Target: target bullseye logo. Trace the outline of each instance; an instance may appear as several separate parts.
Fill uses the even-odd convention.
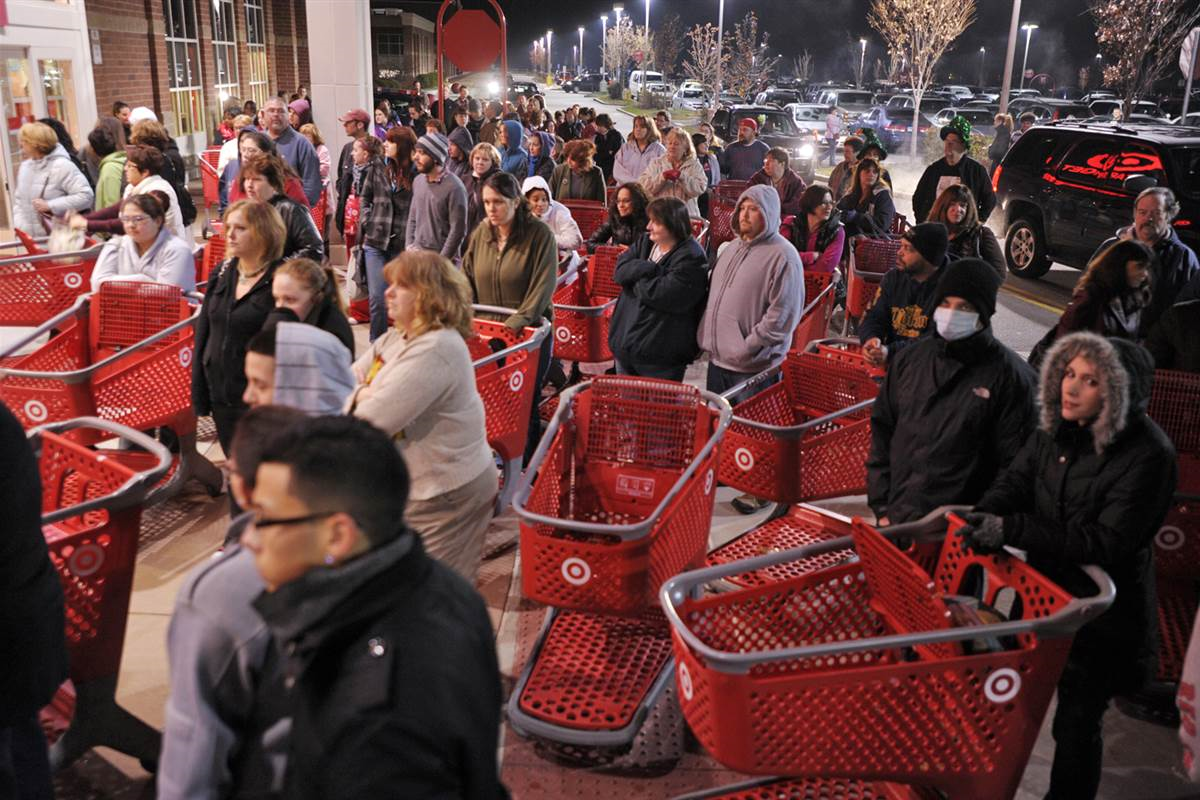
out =
[[[564,580],[568,583],[574,586],[583,586],[592,578],[592,570],[585,560],[576,557],[572,557],[563,561],[561,568],[561,573]]]
[[[1016,670],[1009,668],[1001,668],[990,674],[984,683],[984,692],[987,699],[994,703],[1006,703],[1016,697],[1021,687],[1021,677]]]
[[[178,357],[180,365],[185,368],[189,367],[192,361],[193,351],[191,347],[184,347],[179,352]]]
[[[67,273],[63,278],[64,285],[70,289],[74,289],[79,288],[82,284],[82,277],[79,273],[75,273]]]
[[[1184,545],[1186,536],[1182,530],[1175,526],[1166,525],[1162,527],[1155,537],[1155,542],[1159,549],[1166,551],[1171,551],[1179,549]]]
[[[94,544],[83,544],[76,548],[68,560],[68,568],[75,575],[79,577],[87,577],[97,572],[103,564],[105,559],[105,554],[102,548]]]
[[[571,337],[571,333],[569,329],[564,327],[559,327],[554,330],[555,339],[560,342],[565,343],[569,341]]]
[[[714,472],[711,467],[706,474],[704,488],[704,493],[706,496],[711,493],[714,482]]]
[[[38,423],[44,422],[48,417],[48,410],[44,403],[38,400],[29,400],[24,404],[23,409],[25,415],[31,422]]]
[[[694,687],[690,672],[686,664],[680,662],[678,671],[678,675],[681,693],[686,701],[691,701],[694,695]]]
[[[734,454],[734,460],[736,465],[742,470],[747,472],[754,468],[755,462],[753,454],[746,447],[739,447]]]
[[[520,391],[524,383],[524,373],[519,371],[514,373],[509,377],[508,385],[511,391],[515,393]]]

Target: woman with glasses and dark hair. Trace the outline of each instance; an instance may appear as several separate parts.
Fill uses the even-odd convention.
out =
[[[599,245],[617,245],[632,246],[646,231],[649,220],[646,210],[650,200],[640,183],[630,182],[621,185],[615,193],[609,206],[607,220],[593,234],[587,242],[589,252],[594,252]]]
[[[622,288],[610,325],[609,343],[616,360],[618,374],[682,381],[687,367],[699,353],[696,332],[707,300],[708,264],[705,251],[693,237],[688,208],[678,198],[659,198],[649,203],[647,232],[620,257],[613,278]]]
[[[792,242],[799,253],[805,270],[817,272],[831,272],[840,264],[844,249],[846,232],[834,205],[833,196],[827,186],[814,184],[806,189],[799,199],[800,214],[793,219]]]
[[[91,287],[94,292],[104,282],[110,280],[158,282],[180,286],[186,293],[195,289],[195,261],[190,245],[174,234],[166,220],[171,198],[157,190],[150,193],[133,195],[121,202],[119,219],[124,229],[124,235],[115,237],[106,243],[97,259],[91,278]]]

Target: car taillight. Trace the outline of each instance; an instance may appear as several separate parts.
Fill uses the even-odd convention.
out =
[[[885,126],[885,130],[893,132],[901,132],[907,130],[907,126],[901,124],[895,123],[891,123]]]
[[[1002,172],[1003,168],[1001,165],[997,165],[994,172],[992,179],[992,184],[993,192],[998,192],[998,187],[999,182]]]

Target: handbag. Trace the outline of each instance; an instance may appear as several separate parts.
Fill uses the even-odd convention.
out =
[[[352,194],[346,199],[343,223],[343,237],[348,247],[353,247],[357,239],[361,212],[361,197],[356,194]]]
[[[345,283],[347,302],[361,301],[368,298],[369,294],[367,282],[365,259],[364,259],[360,248],[351,249],[346,268]]]

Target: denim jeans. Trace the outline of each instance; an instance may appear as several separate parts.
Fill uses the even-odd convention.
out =
[[[372,342],[388,331],[388,314],[384,295],[387,288],[387,283],[383,274],[384,267],[388,262],[390,257],[388,253],[365,244],[361,251],[365,264],[369,296],[369,338]]]
[[[831,166],[835,165],[837,150],[837,136],[831,138],[827,137],[826,141],[828,145],[827,158],[827,164]]]

